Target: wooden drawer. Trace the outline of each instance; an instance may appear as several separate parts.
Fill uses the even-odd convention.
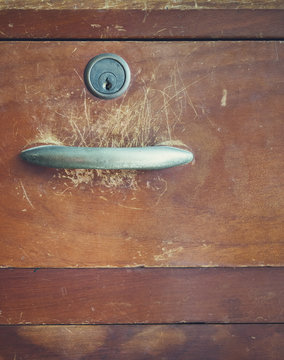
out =
[[[0,256],[1,265],[13,267],[98,267],[135,266],[180,266],[283,265],[283,186],[284,182],[283,159],[283,61],[284,47],[281,42],[76,42],[47,42],[14,42],[2,43],[0,57],[1,81],[1,197],[0,202],[2,238]],[[125,171],[57,170],[32,166],[20,160],[18,155],[22,150],[36,144],[61,144],[75,146],[138,146],[168,144],[191,149],[195,156],[194,164],[158,171]],[[121,98],[106,101],[95,98],[85,88],[83,73],[87,62],[94,56],[106,52],[119,54],[128,61],[132,74],[132,81],[128,92]]]
[[[197,360],[245,359],[278,360],[283,359],[284,299],[283,276],[284,161],[283,36],[283,1],[167,1],[59,1],[48,2],[30,1],[0,1],[0,268],[0,360],[158,359]],[[34,166],[20,159],[19,154],[23,149],[45,144],[51,145],[124,147],[171,145],[192,151],[196,159],[190,164],[169,169],[150,171],[62,170]],[[124,57],[131,69],[131,84],[124,96],[114,100],[100,100],[89,93],[82,78],[88,60],[101,53],[113,53]]]

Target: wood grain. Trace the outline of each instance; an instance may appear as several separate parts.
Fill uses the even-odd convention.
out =
[[[37,267],[220,266],[283,265],[284,172],[283,155],[283,44],[279,42],[224,43],[54,42],[2,42],[0,52],[0,266]],[[282,360],[284,352],[283,323],[283,268],[245,268],[55,269],[0,269],[0,324],[0,360],[33,359],[178,359]],[[284,34],[283,1],[243,0],[153,1],[75,1],[0,0],[0,39],[256,39],[282,39]],[[157,172],[123,172],[59,171],[33,167],[20,161],[18,153],[29,146],[46,143],[88,146],[132,146],[162,143],[191,148],[197,160],[192,166]],[[101,52],[115,52],[125,57],[132,70],[132,85],[124,98],[109,102],[94,99],[86,92],[82,78],[84,67],[90,58]]]
[[[36,38],[47,39],[239,39],[282,39],[284,32],[283,10],[229,10],[153,10],[149,11],[137,10],[55,10],[51,10],[0,10],[0,39],[32,39]]]
[[[0,273],[0,324],[108,324],[201,322],[214,323],[267,323],[284,321],[283,306],[284,297],[283,278],[284,268],[204,269],[170,269],[161,268],[157,269],[41,269],[37,270],[27,269],[2,269]]]
[[[283,1],[279,0],[272,0],[268,1],[262,0],[209,0],[188,0],[184,1],[168,0],[118,0],[114,1],[102,0],[83,0],[75,2],[72,0],[54,0],[51,2],[47,2],[39,0],[8,0],[0,0],[0,9],[46,9],[44,10],[57,9],[61,10],[64,9],[89,9],[104,10],[119,9],[125,10],[130,9],[149,10],[161,9],[159,10],[176,9],[182,10],[193,9],[284,9]]]
[[[40,359],[44,360],[51,359],[71,360],[80,359],[90,360],[103,359],[130,359],[145,360],[161,358],[167,360],[221,360],[225,359],[240,360],[282,360],[284,351],[284,325],[180,325],[146,326],[132,325],[122,326],[36,326],[0,327],[0,359],[5,360],[16,358],[34,360]]]
[[[284,171],[283,157],[284,147],[283,59],[284,44],[279,42],[160,43],[126,42],[11,42],[2,44],[0,56],[0,132],[1,136],[0,211],[1,220],[0,261],[1,266],[25,267],[201,266],[283,265]],[[60,171],[32,166],[20,160],[18,154],[25,148],[38,144],[49,143],[88,146],[125,146],[152,145],[162,143],[188,147],[195,155],[195,164],[161,171],[133,172]],[[132,73],[132,83],[124,98],[108,101],[96,99],[87,93],[82,79],[84,68],[91,57],[104,52],[115,52],[128,60]]]

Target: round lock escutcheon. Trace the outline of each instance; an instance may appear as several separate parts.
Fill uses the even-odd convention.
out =
[[[85,83],[89,91],[94,95],[102,99],[113,99],[118,97],[122,95],[127,89],[130,83],[131,76],[129,67],[125,60],[119,56],[115,54],[106,53],[96,56],[90,60],[86,67],[84,75]]]

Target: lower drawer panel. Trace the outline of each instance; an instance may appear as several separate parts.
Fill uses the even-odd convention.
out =
[[[133,325],[119,326],[38,326],[0,327],[0,355],[2,360],[19,359],[37,360],[39,358],[43,360],[60,360],[64,359],[73,360],[85,359],[90,360],[113,359],[121,360],[128,359],[146,360],[150,359],[181,360],[219,360],[228,359],[237,360],[241,359],[252,360],[282,360],[284,351],[284,325],[159,325],[153,326]]]
[[[0,324],[105,324],[202,322],[211,323],[267,323],[284,321],[283,306],[284,299],[283,282],[284,268],[253,268],[233,269],[229,268],[177,269],[170,269],[163,268],[159,269],[9,269],[0,271]]]

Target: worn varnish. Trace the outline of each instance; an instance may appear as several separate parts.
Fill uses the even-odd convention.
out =
[[[170,269],[161,268],[157,269],[38,269],[2,269],[0,273],[0,324],[81,324],[106,323],[110,324],[199,322],[204,323],[267,323],[284,321],[283,306],[284,297],[283,280],[284,269],[280,268],[206,269]]]
[[[116,8],[99,10],[95,9],[57,9],[55,5],[47,10],[36,9],[32,7],[25,10],[10,10],[1,10],[0,15],[0,39],[81,39],[207,39],[282,39],[284,31],[284,11],[275,9],[267,10],[249,8],[234,10],[230,8],[205,10],[182,10],[178,7],[174,7],[169,10],[160,10],[156,8],[149,10],[134,9],[123,10]],[[45,7],[47,2],[41,2]],[[98,3],[93,1],[92,5]]]
[[[144,359],[187,360],[221,360],[225,359],[240,360],[253,360],[257,359],[266,360],[282,360],[284,351],[284,325],[176,325],[150,326],[132,325],[122,326],[38,326],[0,327],[0,355],[3,360],[22,358],[32,360],[61,360],[67,360],[84,359],[88,360],[115,359],[135,359],[140,360]]]
[[[215,0],[211,1],[203,0],[186,1],[152,0],[115,1],[97,0],[87,0],[76,2],[72,0],[47,2],[38,0],[22,1],[8,1],[0,0],[0,38],[6,39],[21,38],[31,39],[36,38],[53,39],[51,38],[78,39],[82,38],[89,39],[124,39],[135,38],[170,39],[185,38],[196,39],[204,38],[227,39],[231,38],[246,39],[281,38],[284,31],[283,12],[284,6],[281,0],[270,1],[252,0],[233,1],[227,0]]]
[[[1,222],[0,262],[1,266],[37,267],[197,266],[283,265],[283,217],[284,213],[283,128],[284,103],[283,98],[283,44],[279,42],[160,43],[78,42],[10,42],[1,45],[0,64],[1,76],[0,80],[1,188],[0,210]],[[49,143],[88,146],[132,146],[162,144],[171,144],[189,148],[195,155],[195,164],[161,171],[133,172],[60,171],[32,166],[20,160],[18,155],[23,149],[34,145]],[[93,56],[105,52],[114,52],[124,57],[132,70],[132,83],[125,97],[111,101],[97,100],[86,91],[82,76],[86,64]]]
[[[72,0],[54,0],[51,2],[47,2],[39,0],[25,0],[24,2],[20,0],[0,0],[0,10],[7,9],[28,10],[26,9],[45,10],[55,9],[62,10],[91,9],[100,10],[110,10],[114,9],[125,10],[131,9],[142,10],[162,10],[177,9],[181,10],[198,9],[269,9],[284,9],[283,1],[279,0],[272,0],[268,1],[258,0],[244,0],[240,1],[236,0],[189,0],[185,1],[179,0],[120,0],[113,1],[105,0],[83,0],[79,2],[75,2]]]

